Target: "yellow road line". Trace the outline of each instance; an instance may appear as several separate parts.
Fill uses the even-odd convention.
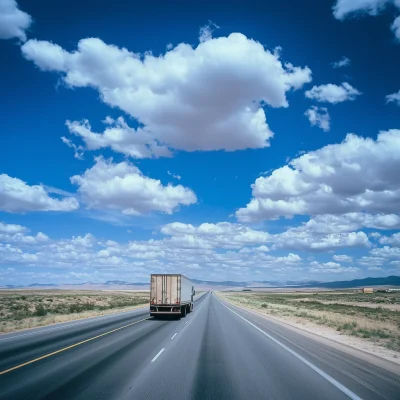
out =
[[[121,327],[117,328],[105,333],[96,336],[77,343],[61,349],[34,359],[29,361],[0,372],[0,375],[2,375],[12,371],[33,363],[38,361],[52,356],[59,353],[78,346],[101,337],[117,331],[128,327],[136,324],[143,321],[150,319],[151,318],[147,318],[140,320]]]

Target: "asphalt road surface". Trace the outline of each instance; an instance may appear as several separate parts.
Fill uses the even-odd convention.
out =
[[[75,322],[0,336],[0,399],[14,400],[25,399],[132,399],[136,400],[145,399],[230,399],[372,399],[400,399],[400,374],[390,372],[279,325],[227,304],[221,303],[215,295],[209,293],[196,300],[194,312],[179,320],[157,320],[149,318],[147,309]]]

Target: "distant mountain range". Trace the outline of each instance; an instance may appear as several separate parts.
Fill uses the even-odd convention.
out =
[[[265,281],[243,282],[226,281],[220,282],[192,280],[194,283],[202,285],[214,285],[231,287],[254,288],[306,288],[314,288],[341,289],[358,287],[381,286],[400,286],[400,276],[389,276],[387,277],[357,279],[348,281],[341,281],[325,282],[308,280],[302,281],[287,281],[283,282],[275,281]]]
[[[349,281],[339,281],[320,283],[315,283],[311,285],[312,287],[331,288],[346,288],[359,287],[382,286],[400,286],[400,276],[387,276],[389,277],[370,278],[372,277],[361,279],[357,279]],[[307,285],[301,287],[311,287]]]
[[[224,281],[219,282],[203,280],[191,279],[198,289],[209,290],[209,289],[220,290],[231,288],[245,288],[249,289],[264,288],[315,288],[340,289],[360,287],[381,286],[400,286],[400,276],[390,276],[386,277],[357,279],[348,281],[320,282],[322,281],[287,281],[283,282],[273,281],[260,281],[246,282]],[[149,282],[139,282],[133,283],[120,280],[112,280],[103,283],[87,282],[76,284],[57,284],[53,283],[45,284],[35,283],[24,286],[22,285],[8,285],[0,286],[0,289],[35,289],[94,290],[109,290],[114,289],[123,290],[149,290]]]

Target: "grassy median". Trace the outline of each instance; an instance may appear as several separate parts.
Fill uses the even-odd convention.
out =
[[[149,301],[149,292],[113,291],[48,291],[42,290],[35,291],[0,291],[0,332],[7,332],[62,322],[124,311],[146,305]]]
[[[371,294],[353,293],[284,293],[240,292],[219,293],[229,301],[237,305],[263,312],[263,313],[299,323],[310,322],[330,327],[346,335],[355,336],[371,341],[396,351],[400,351],[400,293],[375,293]]]

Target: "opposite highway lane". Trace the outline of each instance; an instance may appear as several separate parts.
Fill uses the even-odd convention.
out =
[[[207,294],[195,301],[195,311],[182,320],[156,320],[149,318],[147,309],[13,334],[0,336],[0,372],[10,370],[0,376],[0,399],[220,399],[346,399],[350,398],[375,399],[400,399],[400,376],[387,371],[286,328],[242,310],[220,302],[214,294]]]

